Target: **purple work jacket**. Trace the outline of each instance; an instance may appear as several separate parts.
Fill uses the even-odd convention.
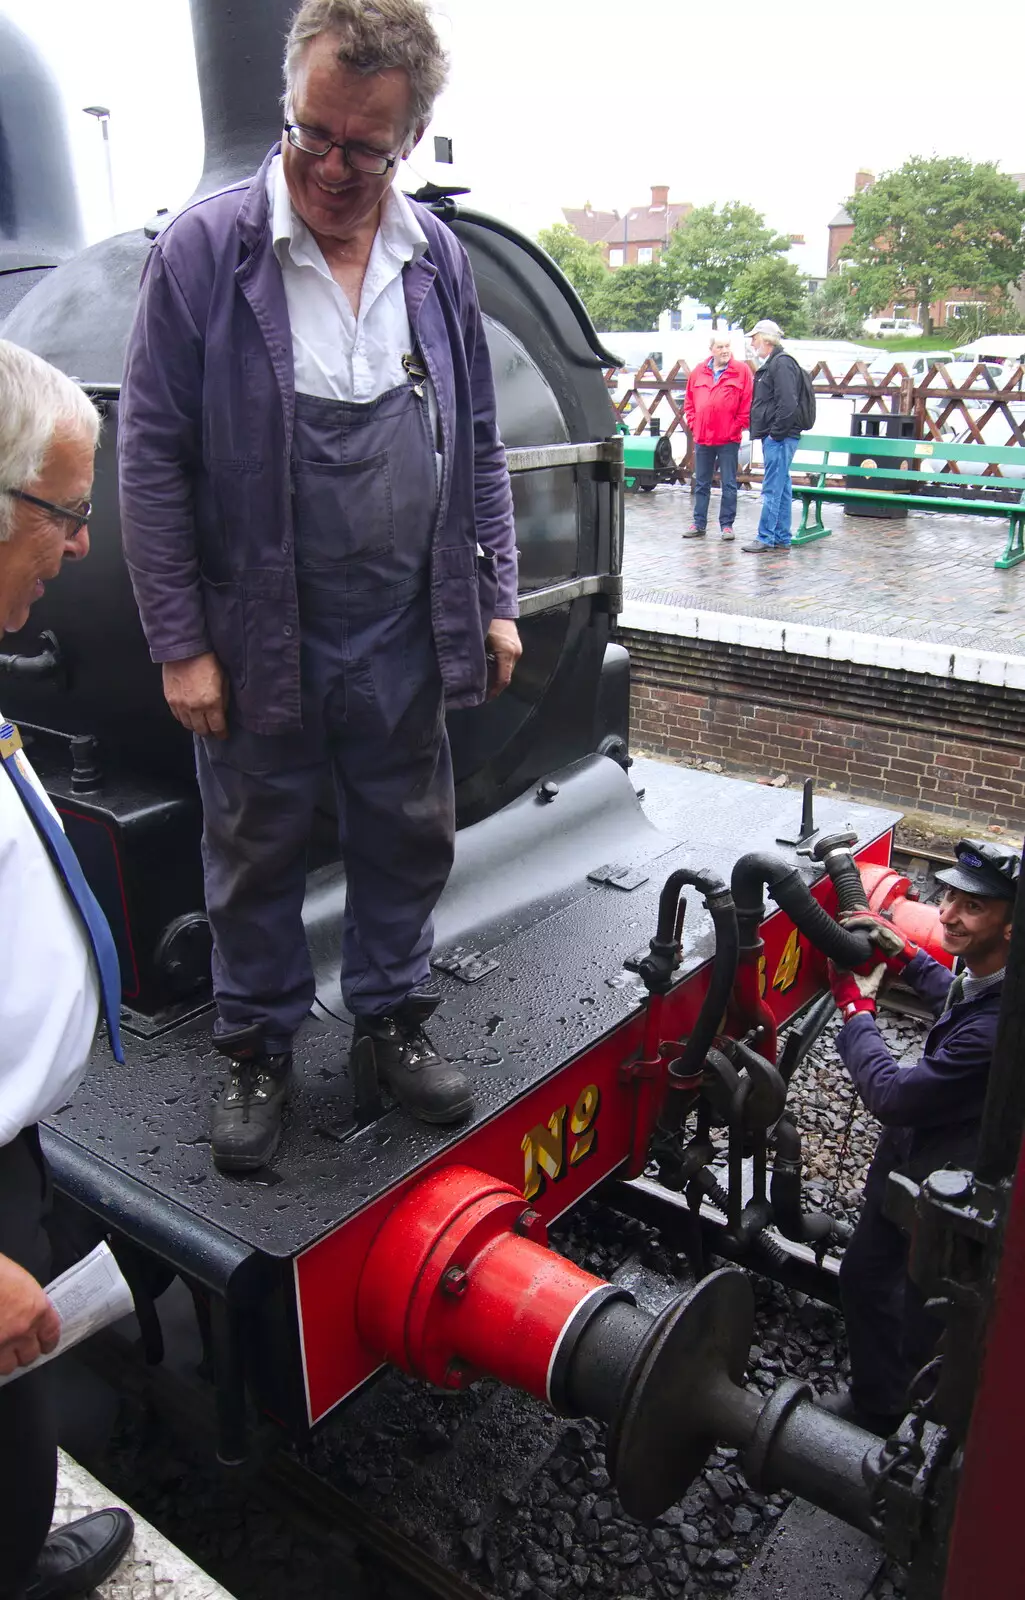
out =
[[[294,375],[291,336],[282,274],[273,246],[265,179],[276,145],[255,178],[193,204],[160,233],[148,258],[127,351],[118,422],[120,509],[125,553],[151,655],[155,662],[172,662],[214,650],[229,677],[234,715],[252,733],[279,734],[301,727],[299,619],[295,577],[290,462],[294,413]],[[440,420],[442,471],[430,566],[433,638],[449,707],[479,704],[486,692],[485,634],[492,618],[517,616],[517,563],[511,491],[504,449],[498,433],[493,377],[468,256],[451,231],[424,207],[411,202],[428,241],[428,250],[403,270],[403,285],[410,324],[434,386]]]

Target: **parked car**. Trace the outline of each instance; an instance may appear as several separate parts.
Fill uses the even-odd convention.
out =
[[[957,347],[955,354],[962,359],[982,360],[1012,367],[1025,363],[1025,335],[1017,335],[985,335],[969,344]]]
[[[916,384],[923,381],[930,365],[954,363],[955,357],[951,351],[930,351],[922,353],[906,352],[895,352],[875,357],[868,368],[870,376],[878,382],[883,382],[895,366],[901,365]]]
[[[976,426],[992,406],[992,401],[981,396],[952,404],[943,397],[947,385],[938,373],[927,389],[926,407],[933,418],[944,417],[942,436],[945,442],[970,437],[965,421],[965,413],[971,415]],[[1005,389],[1012,375],[994,363],[979,363],[971,361],[954,361],[945,368],[952,389],[981,389],[987,386],[995,390]],[[989,421],[982,435],[986,443],[1008,444],[1006,413],[999,410]],[[1012,403],[1004,400],[1007,411],[1019,426],[1025,419],[1025,405],[1020,396]]]
[[[1007,380],[1008,376],[997,363],[951,360],[945,364],[946,381],[943,375],[936,372],[928,387],[940,397],[948,386],[955,389],[980,389],[987,386],[994,389],[1000,388]],[[924,374],[922,378],[915,381],[923,382]]]
[[[862,329],[865,334],[876,337],[897,335],[914,338],[922,336],[924,330],[919,324],[910,319],[902,318],[867,318],[862,325]]]

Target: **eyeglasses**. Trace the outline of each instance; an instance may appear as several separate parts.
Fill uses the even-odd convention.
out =
[[[289,144],[302,152],[315,157],[325,158],[334,147],[340,150],[347,165],[354,170],[367,175],[382,176],[397,164],[398,156],[388,156],[359,144],[342,141],[332,141],[316,131],[297,123],[285,123],[284,128]]]
[[[71,531],[66,537],[73,538],[89,521],[92,510],[91,502],[85,502],[77,508],[65,508],[20,490],[8,488],[3,491],[9,496],[42,509],[55,518],[67,520],[74,525]]]

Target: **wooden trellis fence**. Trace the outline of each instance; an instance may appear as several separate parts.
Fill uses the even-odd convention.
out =
[[[943,362],[929,367],[918,383],[897,361],[882,380],[870,375],[866,362],[858,360],[842,374],[835,374],[826,362],[819,362],[810,372],[816,394],[833,399],[854,398],[857,414],[911,414],[915,420],[915,437],[942,440],[945,430],[965,428],[962,443],[1025,446],[1025,366],[1008,369],[994,381],[983,364],[975,365],[964,385],[955,384]],[[647,358],[635,373],[630,387],[616,399],[618,368],[607,368],[605,377],[616,414],[636,434],[643,433],[654,420],[666,436],[683,435],[684,447],[678,459],[678,479],[685,483],[693,474],[693,443],[682,414],[690,366],[679,360],[665,375]],[[761,468],[753,467],[740,474],[743,481],[757,481]],[[986,467],[985,476],[1002,477],[999,466]],[[950,462],[944,472],[957,476],[957,462]]]

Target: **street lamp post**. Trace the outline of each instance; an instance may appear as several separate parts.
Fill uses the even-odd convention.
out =
[[[103,139],[109,203],[112,225],[116,228],[117,222],[109,132],[110,109],[104,106],[95,105],[82,108],[85,113],[95,118],[101,127]]]

